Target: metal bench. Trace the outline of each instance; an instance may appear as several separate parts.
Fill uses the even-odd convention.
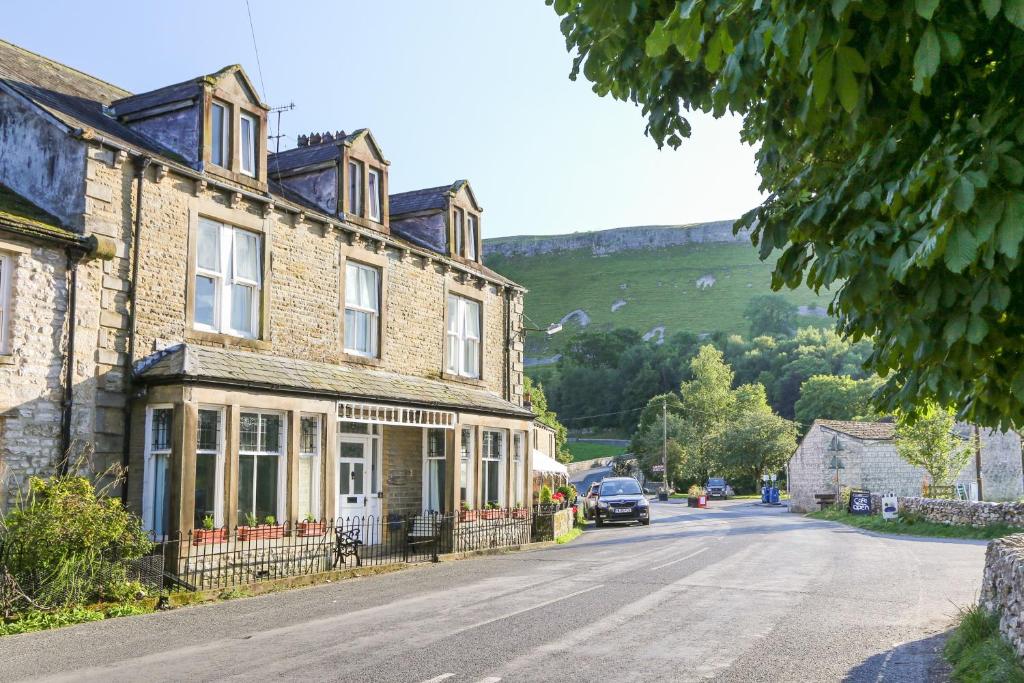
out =
[[[436,559],[438,552],[440,521],[435,516],[417,515],[408,524],[404,557],[407,562],[413,550],[423,546],[432,546],[432,559]]]
[[[339,564],[344,564],[348,557],[354,557],[356,562],[356,566],[361,566],[361,559],[359,555],[359,548],[364,544],[360,539],[360,528],[347,528],[340,526],[335,528],[336,537],[335,542],[333,568],[337,568]]]
[[[833,493],[828,493],[826,494],[815,494],[815,499],[821,510],[823,510],[827,507],[836,505],[836,495]]]

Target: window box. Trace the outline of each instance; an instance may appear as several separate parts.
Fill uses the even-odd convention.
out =
[[[205,529],[198,528],[193,530],[193,539],[192,543],[197,546],[208,543],[215,543],[226,542],[227,538],[227,532],[226,528]]]
[[[480,511],[481,519],[486,520],[490,520],[503,519],[505,511],[501,509],[485,509]]]
[[[322,521],[303,521],[298,524],[298,535],[301,537],[322,536],[326,534],[327,526],[326,522]]]
[[[528,510],[525,508],[515,508],[511,510],[511,515],[513,519],[528,519]]]
[[[246,541],[276,539],[283,538],[284,534],[284,524],[261,524],[254,526],[239,526],[237,531],[238,541],[242,542]]]
[[[466,522],[477,521],[480,517],[480,510],[471,510],[464,509],[460,510],[459,517],[460,522]]]

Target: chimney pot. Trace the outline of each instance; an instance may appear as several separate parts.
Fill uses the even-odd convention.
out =
[[[300,147],[307,147],[309,143],[309,137],[306,135],[298,135],[297,146]]]
[[[310,135],[309,144],[312,145],[317,145],[321,143],[322,139],[322,135],[318,133],[314,133]]]
[[[322,137],[322,141],[325,143],[333,142],[334,141],[334,137],[330,131],[323,133]]]

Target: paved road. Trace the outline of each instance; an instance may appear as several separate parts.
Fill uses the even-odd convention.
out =
[[[426,682],[597,681],[913,681],[942,679],[935,651],[956,607],[973,601],[980,582],[984,550],[983,543],[880,537],[741,501],[730,501],[701,512],[676,504],[657,504],[652,526],[590,530],[573,545],[425,566],[398,573],[147,616],[119,619],[0,639],[0,680],[310,680]]]

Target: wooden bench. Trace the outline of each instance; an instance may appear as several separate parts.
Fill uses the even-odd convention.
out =
[[[404,559],[408,562],[411,551],[421,546],[434,546],[432,555],[436,555],[438,551],[436,545],[438,541],[438,536],[440,521],[431,516],[417,515],[409,524],[406,539]]]
[[[823,510],[827,507],[836,505],[836,495],[833,493],[828,493],[826,494],[815,494],[815,499],[821,510]]]
[[[360,539],[360,528],[347,528],[339,526],[335,530],[336,537],[335,542],[333,568],[337,568],[339,564],[343,564],[348,557],[354,557],[356,562],[356,566],[361,566],[361,559],[359,555],[359,548],[364,544]]]

